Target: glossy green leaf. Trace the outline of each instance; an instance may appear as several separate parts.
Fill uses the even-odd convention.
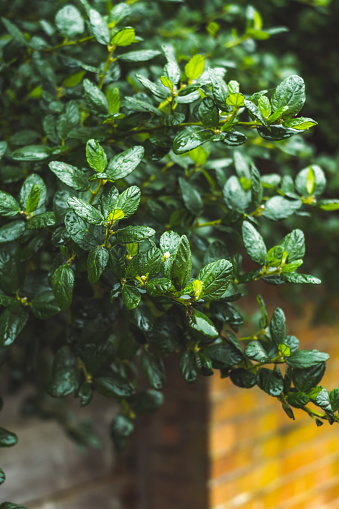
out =
[[[126,219],[133,215],[137,209],[139,205],[141,194],[140,189],[135,186],[131,186],[124,191],[117,199],[114,205],[114,210],[122,210]]]
[[[70,306],[72,302],[75,279],[74,273],[70,266],[66,265],[62,265],[57,268],[54,272],[51,278],[51,284],[57,303],[61,310],[66,311]]]
[[[232,175],[226,182],[223,188],[223,194],[224,200],[227,206],[230,210],[234,210],[240,212],[244,212],[248,205],[250,200],[250,194],[245,191],[242,187],[237,177]]]
[[[86,78],[83,83],[85,98],[88,105],[91,110],[99,115],[107,115],[109,112],[108,106],[108,102],[106,97],[100,89],[90,81]]]
[[[275,397],[279,396],[283,390],[283,379],[281,374],[269,369],[265,368],[260,368],[256,375],[256,382],[259,388],[268,394]]]
[[[192,313],[189,318],[189,326],[196,331],[212,339],[216,339],[219,335],[218,331],[211,320],[203,313],[195,309],[192,309]]]
[[[130,397],[134,394],[135,390],[132,384],[128,380],[128,379],[117,374],[111,374],[113,375],[96,377],[94,381],[96,390],[101,394],[107,397],[122,398]]]
[[[286,335],[286,321],[284,313],[281,308],[277,307],[274,311],[270,324],[270,331],[271,337],[274,343],[278,345],[284,342]]]
[[[175,153],[180,155],[189,151],[207,142],[213,136],[213,132],[202,127],[198,126],[189,126],[181,130],[175,137],[173,143],[173,149]]]
[[[310,118],[300,117],[298,118],[294,118],[283,122],[283,126],[286,127],[304,131],[318,124],[317,122]]]
[[[63,183],[74,189],[80,191],[84,191],[88,189],[89,185],[88,183],[88,179],[83,171],[69,164],[57,161],[53,161],[48,164],[50,169]]]
[[[69,37],[73,38],[78,35],[83,33],[85,28],[84,21],[78,9],[72,5],[66,5],[57,12],[55,19],[55,23],[59,32],[65,37]]]
[[[10,242],[15,240],[21,237],[25,230],[25,225],[24,221],[15,221],[8,223],[5,225],[0,227],[0,244]]]
[[[192,267],[192,258],[190,246],[189,242],[185,234],[180,239],[177,249],[175,253],[174,260],[171,269],[171,278],[176,288],[180,289],[186,286],[191,275]]]
[[[125,244],[130,243],[137,243],[149,238],[155,235],[156,231],[152,228],[144,226],[132,226],[124,228],[118,230],[116,237],[119,243]]]
[[[157,50],[142,50],[138,51],[135,51],[127,52],[118,56],[119,61],[130,62],[142,62],[150,60],[157,56],[161,54],[161,52]]]
[[[275,90],[271,101],[273,110],[275,111],[281,107],[288,106],[288,110],[283,113],[283,117],[288,119],[292,117],[298,113],[302,108],[305,102],[305,85],[303,79],[297,75],[291,75],[282,82]]]
[[[330,356],[326,353],[321,352],[317,350],[299,350],[295,352],[290,356],[286,359],[286,363],[293,368],[304,369],[310,368],[328,360]]]
[[[98,225],[102,225],[104,222],[104,218],[100,212],[94,207],[88,203],[81,199],[73,197],[68,199],[68,204],[71,209],[79,216],[84,220],[91,224]]]
[[[219,121],[219,109],[214,103],[212,99],[207,97],[201,102],[198,109],[198,113],[199,119],[205,127],[214,128],[218,127]]]
[[[155,297],[160,296],[165,294],[171,289],[172,283],[170,279],[162,277],[163,278],[156,278],[151,280],[147,282],[146,289],[147,293],[153,297]]]
[[[292,262],[296,260],[304,257],[305,253],[305,239],[303,231],[299,229],[295,229],[290,233],[286,235],[280,243],[284,250],[284,251],[288,253],[288,262]]]
[[[12,153],[12,158],[17,161],[40,161],[45,159],[49,157],[53,153],[51,148],[47,146],[43,145],[31,145],[29,146],[23,147],[16,150]]]
[[[103,246],[101,245],[96,247],[90,251],[87,260],[87,264],[88,278],[90,283],[93,284],[98,281],[108,262],[109,255],[108,250]]]
[[[93,226],[88,223],[82,219],[76,214],[72,210],[66,214],[65,219],[65,225],[67,232],[73,241],[77,244],[83,249],[88,251],[98,245],[95,234],[96,232]]]
[[[301,200],[289,200],[284,198],[280,196],[276,196],[272,198],[265,202],[265,207],[262,213],[262,215],[274,221],[285,219],[293,215],[295,211],[301,208],[302,204]]]
[[[0,347],[6,347],[12,344],[25,326],[28,320],[29,316],[28,312],[22,308],[18,309],[8,309],[3,310],[0,316]]]
[[[242,227],[242,233],[244,245],[248,254],[252,260],[261,265],[264,265],[266,262],[267,249],[263,238],[252,224],[248,221],[244,221]]]
[[[113,157],[109,163],[106,174],[110,180],[116,180],[121,179],[126,177],[135,170],[135,169],[140,163],[144,155],[144,147],[140,146],[135,146]]]
[[[116,417],[112,423],[110,430],[110,434],[115,447],[118,452],[122,452],[126,448],[129,438],[133,431],[134,427],[133,422],[131,418],[125,415],[120,414],[116,416]]]
[[[133,309],[137,307],[140,302],[141,298],[141,295],[139,291],[134,285],[126,283],[123,287],[122,290],[122,298],[124,303],[127,307],[129,309]]]
[[[292,378],[294,386],[298,391],[301,391],[307,394],[315,387],[319,384],[325,372],[325,362],[322,362],[306,369],[293,368],[292,373]]]
[[[197,279],[201,281],[203,286],[203,296],[204,300],[216,300],[221,298],[226,291],[228,286],[231,281],[233,276],[232,265],[228,260],[221,259],[205,266],[198,274]]]
[[[212,85],[213,98],[220,109],[223,111],[226,109],[226,100],[228,95],[228,91],[227,86],[221,76],[217,74],[217,72],[213,69],[209,68],[208,70]]]
[[[260,363],[263,362],[267,362],[269,359],[267,353],[262,345],[259,341],[251,341],[246,347],[244,351],[244,354],[250,359]]]
[[[54,212],[44,212],[46,213],[39,214],[34,216],[28,220],[26,224],[26,228],[27,230],[43,228],[47,228],[55,225],[56,221],[56,218]]]
[[[292,272],[283,272],[281,275],[281,279],[284,281],[291,283],[300,284],[321,284],[321,280],[318,278],[314,276],[305,274],[299,274]]]
[[[106,23],[98,11],[94,9],[90,9],[88,14],[89,16],[90,27],[93,34],[95,38],[100,44],[107,45],[110,43],[110,32],[108,27]]]
[[[0,190],[0,215],[10,217],[12,217],[16,215],[21,211],[20,206],[13,196],[6,192]]]
[[[240,363],[243,361],[243,354],[231,343],[219,343],[207,347],[204,351],[204,353],[210,360],[211,358],[213,368],[218,369],[227,369]]]

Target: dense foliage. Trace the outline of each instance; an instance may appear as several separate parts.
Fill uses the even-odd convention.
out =
[[[24,411],[53,416],[52,399],[75,395],[82,407],[90,403],[94,390],[121,403],[121,412],[111,425],[111,436],[118,450],[122,450],[132,432],[136,415],[154,412],[161,404],[165,373],[162,357],[180,352],[179,368],[187,383],[217,371],[242,389],[256,386],[279,401],[289,417],[294,419],[293,408],[302,409],[318,423],[339,421],[339,388],[329,392],[320,385],[329,356],[321,351],[300,349],[297,337],[287,334],[284,311],[278,307],[269,318],[261,295],[256,296],[262,319],[253,334],[238,333],[244,320],[236,304],[246,293],[246,285],[261,279],[271,285],[320,284],[319,278],[299,271],[306,253],[302,216],[328,213],[339,208],[339,200],[325,196],[326,178],[322,167],[307,160],[312,153],[300,136],[318,123],[300,114],[305,101],[305,82],[283,62],[277,78],[277,62],[256,51],[255,41],[284,36],[285,27],[265,28],[258,9],[213,1],[197,10],[176,2],[89,2],[32,1],[28,4],[15,0],[2,22],[6,32],[1,38],[1,106],[0,277],[0,362],[11,389],[30,381],[36,388],[36,396],[27,400]],[[71,428],[58,411],[58,418],[79,442],[91,443],[93,438],[88,430]],[[1,427],[0,446],[15,445],[16,435]],[[284,233],[275,224],[293,219],[296,226]]]

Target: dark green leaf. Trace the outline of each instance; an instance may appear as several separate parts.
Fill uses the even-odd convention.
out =
[[[339,408],[339,388],[336,388],[331,391],[330,390],[329,396],[332,409],[334,412],[338,410]]]
[[[227,85],[219,74],[213,69],[209,68],[208,70],[212,85],[212,90],[214,99],[219,108],[224,112],[226,108],[226,101],[228,94]]]
[[[180,239],[175,255],[173,263],[171,269],[171,278],[176,288],[180,289],[186,286],[191,275],[192,267],[192,257],[189,242],[185,234]]]
[[[284,106],[288,106],[288,110],[283,113],[283,117],[288,119],[292,117],[298,113],[302,108],[305,102],[305,86],[304,82],[302,78],[296,75],[291,75],[280,84],[275,90],[271,101],[274,112],[279,108]]]
[[[230,374],[230,377],[233,384],[239,387],[244,388],[248,388],[246,389],[253,387],[256,383],[256,376],[254,373],[243,368],[239,368],[237,369],[233,369]]]
[[[317,350],[300,350],[292,353],[290,357],[286,358],[286,363],[293,368],[304,369],[310,368],[317,365],[317,364],[322,363],[328,360],[330,356],[326,353],[321,352]]]
[[[155,230],[149,227],[143,226],[132,226],[124,228],[118,230],[116,237],[119,243],[123,244],[132,243],[138,243],[155,235]]]
[[[281,308],[277,307],[274,311],[270,324],[270,329],[271,337],[274,343],[278,345],[284,342],[286,335],[286,321],[284,313]]]
[[[274,397],[278,396],[282,393],[283,389],[283,379],[281,373],[265,368],[260,368],[257,373],[256,378],[256,382],[260,389],[261,389],[268,394]]]
[[[292,378],[294,386],[297,390],[306,393],[310,393],[311,389],[318,385],[322,378],[324,374],[326,365],[325,366],[325,361],[306,369],[302,369],[294,368],[292,371]]]
[[[91,224],[98,225],[103,225],[104,221],[104,218],[100,212],[94,207],[88,203],[81,199],[73,197],[68,199],[68,204],[71,209],[80,217],[84,220]]]
[[[180,370],[183,377],[186,382],[190,383],[194,383],[197,379],[198,373],[197,367],[195,362],[194,353],[191,351],[185,351],[180,360]]]
[[[261,265],[263,265],[266,263],[266,259],[267,251],[266,246],[262,237],[255,228],[249,221],[244,221],[242,227],[242,233],[244,245],[248,254],[252,260]]]
[[[88,278],[90,283],[93,284],[98,281],[108,262],[109,254],[107,249],[102,245],[96,247],[90,251],[88,257],[87,262]]]
[[[14,216],[20,212],[20,206],[18,202],[10,194],[3,191],[0,191],[0,215],[9,217],[13,217]]]
[[[146,289],[147,293],[153,297],[154,297],[166,294],[170,289],[172,285],[172,283],[170,279],[166,278],[157,278],[151,280],[147,282]]]
[[[19,289],[20,283],[20,274],[19,265],[17,261],[14,257],[9,255],[6,251],[0,251],[0,286],[3,291],[10,293],[15,293]]]
[[[90,109],[95,113],[106,116],[109,112],[107,98],[99,88],[87,79],[83,80],[83,85],[85,94],[85,98]]]
[[[124,214],[124,218],[126,219],[133,215],[137,209],[139,205],[141,194],[140,189],[135,186],[131,186],[124,191],[117,199],[114,205],[114,210],[112,211],[118,210],[122,210]]]
[[[260,206],[262,201],[263,193],[263,188],[261,182],[260,175],[257,169],[254,165],[252,165],[251,174],[251,184],[252,182],[251,191],[251,199],[254,207],[256,208]]]
[[[70,266],[66,265],[62,265],[57,268],[54,272],[51,278],[51,284],[58,306],[65,312],[70,306],[72,302],[74,284],[75,280],[74,273]]]
[[[243,213],[247,207],[249,203],[250,199],[250,193],[247,193],[242,187],[237,177],[232,175],[226,182],[223,189],[223,194],[224,200],[227,206],[230,210],[234,210]]]
[[[200,194],[194,186],[184,179],[180,177],[179,182],[183,200],[187,209],[195,215],[200,215],[203,210],[203,202]]]
[[[242,362],[243,360],[243,355],[233,344],[229,343],[219,343],[207,347],[204,351],[204,353],[210,360],[211,358],[213,368],[218,369],[227,369]]]
[[[255,119],[262,123],[264,126],[268,126],[268,123],[266,119],[256,104],[249,100],[245,100],[244,103],[245,106]]]
[[[122,288],[122,298],[124,303],[127,307],[129,309],[135,309],[139,304],[141,299],[141,295],[139,291],[134,285],[126,283]]]
[[[299,259],[303,258],[305,253],[305,241],[304,234],[301,229],[296,229],[284,237],[280,244],[284,249],[284,251],[288,253],[288,262],[292,262]]]
[[[219,109],[214,103],[212,99],[207,97],[201,102],[198,109],[198,113],[199,119],[205,127],[209,127],[214,128],[218,127],[219,121]]]
[[[158,410],[163,403],[164,398],[162,393],[158,391],[152,390],[147,390],[136,394],[133,400],[133,409],[137,415],[145,415],[153,413]]]
[[[303,408],[310,400],[310,399],[304,392],[300,391],[296,392],[292,392],[288,394],[287,393],[286,399],[288,403],[292,406],[296,408]]]
[[[60,312],[60,308],[57,304],[55,297],[52,291],[47,291],[42,293],[35,297],[31,303],[31,308],[32,312],[37,318],[45,320],[51,317]]]
[[[107,45],[110,43],[110,32],[108,27],[106,23],[98,11],[94,9],[90,9],[88,15],[89,15],[90,27],[93,34],[95,38],[100,44]]]
[[[0,485],[1,485],[5,482],[6,478],[5,472],[0,468]]]
[[[98,392],[106,397],[123,398],[129,397],[133,395],[135,391],[134,386],[130,383],[128,379],[117,374],[113,374],[108,376],[96,377],[95,380],[95,387]]]
[[[75,365],[75,358],[71,350],[68,346],[63,346],[57,353],[54,359],[52,373],[52,377],[49,384],[48,389],[49,394],[53,397],[58,398],[64,397],[70,394],[74,391],[78,389],[79,383],[79,372]]]
[[[271,198],[265,203],[265,207],[262,214],[269,219],[275,221],[279,220],[284,219],[292,215],[297,210],[302,206],[302,202],[299,200],[288,200],[280,196],[276,196]]]
[[[12,344],[20,333],[26,324],[28,320],[29,316],[27,311],[21,308],[12,310],[8,308],[3,311],[0,316],[0,346],[6,347]]]
[[[226,291],[228,286],[231,281],[233,276],[232,265],[228,260],[223,259],[210,263],[200,270],[197,279],[201,281],[203,285],[203,296],[204,300],[216,300],[221,298]]]
[[[89,186],[88,182],[88,178],[86,177],[85,173],[72,165],[56,161],[49,162],[49,167],[52,172],[65,184],[74,189],[78,191],[83,191],[87,190]]]
[[[140,51],[134,51],[128,52],[118,56],[118,59],[122,61],[129,62],[142,62],[150,60],[157,56],[161,54],[160,51],[156,50],[142,50]]]
[[[90,383],[86,381],[79,387],[77,394],[77,396],[81,398],[81,404],[80,402],[81,407],[87,406],[90,402],[92,400],[93,392],[91,383]]]
[[[219,336],[218,331],[211,320],[204,314],[196,309],[192,309],[192,312],[189,318],[189,326],[193,329],[210,338],[215,339]]]
[[[257,294],[257,301],[260,307],[262,316],[262,328],[266,328],[266,327],[268,323],[268,315],[265,303],[261,295]]]
[[[299,274],[292,272],[282,272],[280,276],[282,280],[290,283],[301,284],[321,284],[321,280],[311,275],[303,274]]]
[[[51,226],[55,226],[56,220],[54,212],[44,212],[46,213],[39,214],[34,216],[27,221],[26,225],[26,229],[29,230],[42,228],[46,228]]]
[[[152,352],[148,351],[145,351],[141,361],[141,368],[144,375],[149,384],[156,390],[160,390],[163,388],[165,380],[165,373],[163,364],[160,358]]]
[[[77,244],[83,249],[88,251],[98,245],[95,235],[94,236],[95,231],[94,227],[86,222],[82,219],[76,214],[72,210],[66,214],[65,219],[65,223],[66,229],[72,240]]]
[[[249,358],[255,361],[260,363],[263,362],[267,362],[269,358],[264,348],[260,342],[258,341],[251,341],[246,347],[244,351],[245,355]]]
[[[138,166],[142,159],[144,154],[144,147],[140,146],[135,146],[113,157],[110,162],[107,169],[106,174],[110,180],[116,180],[124,178],[130,174]]]
[[[287,139],[295,135],[300,134],[301,131],[296,129],[288,128],[281,125],[272,125],[268,128],[263,126],[257,128],[259,135],[264,139],[270,141],[278,141]]]
[[[24,147],[15,150],[12,154],[12,159],[19,161],[38,161],[43,160],[49,157],[52,153],[52,149],[44,145],[32,145]]]
[[[202,127],[198,126],[190,126],[182,129],[175,137],[173,143],[173,150],[175,154],[182,154],[187,152],[201,145],[209,140],[213,136],[213,132]]]

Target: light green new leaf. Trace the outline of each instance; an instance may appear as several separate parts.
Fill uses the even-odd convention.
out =
[[[113,37],[111,41],[111,44],[117,46],[126,46],[130,45],[134,42],[135,38],[135,32],[134,28],[130,27],[125,27],[125,28],[116,33]]]
[[[201,55],[197,54],[192,57],[186,65],[185,68],[185,73],[188,79],[193,80],[195,80],[199,78],[203,72],[204,71],[205,61],[204,57]]]
[[[97,141],[92,139],[87,142],[86,147],[86,156],[88,164],[92,168],[97,172],[103,172],[107,165],[107,157],[105,151]]]

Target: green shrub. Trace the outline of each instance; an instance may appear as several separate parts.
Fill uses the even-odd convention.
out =
[[[162,357],[180,352],[179,369],[188,384],[217,371],[242,389],[256,386],[279,401],[289,417],[294,419],[293,407],[303,410],[319,424],[338,421],[338,388],[329,392],[320,385],[328,355],[320,351],[299,349],[299,339],[287,334],[284,311],[278,307],[269,319],[262,296],[257,295],[260,323],[250,333],[238,307],[249,283],[262,279],[270,285],[320,284],[318,277],[300,272],[306,248],[301,228],[303,215],[339,209],[339,200],[324,197],[326,178],[321,166],[307,162],[312,152],[300,137],[318,122],[298,115],[306,100],[304,79],[290,71],[289,59],[278,70],[277,63],[257,48],[255,44],[285,31],[283,27],[266,29],[257,9],[215,1],[195,8],[175,2],[94,2],[92,7],[86,0],[65,4],[56,0],[45,2],[16,0],[2,21],[7,34],[1,37],[2,135],[1,150],[0,241],[1,365],[12,389],[28,381],[36,387],[36,395],[26,403],[26,413],[54,414],[49,399],[76,395],[82,407],[90,403],[94,390],[121,404],[121,412],[111,425],[111,437],[118,450],[125,448],[137,415],[154,412],[161,404],[165,373]],[[58,419],[78,442],[92,444],[94,439],[90,432],[69,427],[66,411],[63,417]],[[14,445],[16,436],[1,428],[0,446]],[[277,222],[286,226],[293,217],[297,226],[283,233]],[[148,390],[139,388],[147,380]]]

